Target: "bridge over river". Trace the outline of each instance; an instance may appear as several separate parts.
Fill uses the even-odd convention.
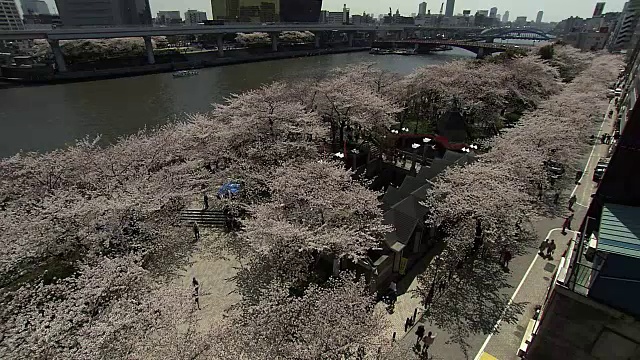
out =
[[[493,43],[473,41],[442,39],[411,39],[407,40],[387,41],[376,42],[373,46],[386,47],[413,47],[419,53],[429,52],[439,47],[445,46],[461,48],[467,50],[476,54],[477,58],[482,58],[497,52],[504,52],[510,49],[516,49],[520,47],[519,45]]]

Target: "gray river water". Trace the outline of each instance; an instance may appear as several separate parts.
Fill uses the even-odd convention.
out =
[[[19,151],[45,151],[61,147],[83,137],[101,134],[103,143],[111,142],[121,136],[133,133],[146,126],[151,128],[191,113],[210,111],[212,103],[220,102],[231,93],[238,93],[277,80],[293,80],[317,74],[325,74],[337,67],[365,62],[372,62],[382,69],[406,75],[421,66],[446,62],[458,58],[473,58],[475,54],[459,49],[446,52],[420,56],[402,56],[394,55],[378,56],[365,53],[350,53],[270,61],[201,69],[198,76],[174,79],[170,73],[157,74],[126,78],[43,86],[0,89],[0,157],[9,156]]]

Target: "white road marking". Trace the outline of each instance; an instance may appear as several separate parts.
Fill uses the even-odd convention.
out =
[[[510,306],[526,280],[538,257],[538,254],[536,254],[530,265],[510,299],[507,306]],[[598,144],[596,142],[592,147],[588,161],[583,170],[583,173],[578,185],[575,186],[571,194],[573,196],[581,184],[593,157],[593,154]],[[479,360],[493,335],[494,334],[489,334],[483,343],[474,360]],[[602,123],[595,139],[597,141],[601,133],[604,126],[607,122],[607,116],[611,103],[609,104]],[[546,239],[548,239],[554,231],[561,231],[561,228],[553,228],[548,233]],[[494,326],[494,331],[498,328],[501,322],[502,315],[501,317]],[[587,207],[587,206],[579,204],[580,206]],[[503,312],[506,311],[506,307]],[[567,231],[570,232],[576,232],[572,231]]]
[[[534,258],[530,264],[526,272],[515,290],[508,303],[507,307],[511,305],[517,295],[524,284],[529,274],[537,260],[539,256],[536,254]],[[482,345],[474,360],[479,360],[493,335],[494,334],[489,334]],[[554,228],[549,231],[545,239],[549,239],[552,233],[556,231],[562,231],[562,228]],[[501,317],[494,326],[494,332],[498,328],[502,320],[502,315]]]

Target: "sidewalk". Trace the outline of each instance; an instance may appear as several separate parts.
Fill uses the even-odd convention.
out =
[[[532,258],[531,263],[527,272],[520,282],[521,286],[516,289],[512,298],[514,302],[528,302],[526,309],[517,324],[503,324],[499,333],[493,336],[488,336],[474,359],[479,360],[484,355],[490,355],[499,360],[514,360],[521,359],[516,355],[528,325],[534,313],[535,306],[543,304],[548,290],[563,253],[568,247],[570,241],[575,238],[575,232],[569,230],[564,236],[561,232],[562,228],[563,218],[557,218],[552,220],[544,220],[535,224],[540,238],[544,237],[555,240],[557,247],[553,259],[547,260],[536,254],[538,249],[533,250],[527,257]],[[596,143],[585,162],[585,170],[579,185],[574,188],[572,193],[566,194],[565,199],[575,194],[578,202],[574,205],[574,220],[572,224],[572,229],[576,230],[586,213],[588,205],[591,201],[591,195],[597,190],[597,183],[592,181],[595,166],[600,159],[608,156],[610,144],[600,144],[599,136],[603,133],[611,134],[616,113],[610,118],[606,116],[614,107],[610,104],[605,114],[605,119],[596,137]],[[570,213],[567,208],[565,216]]]
[[[592,179],[595,166],[600,158],[608,156],[609,145],[600,144],[599,137],[602,133],[611,133],[616,113],[610,119],[606,114],[614,107],[611,103],[605,114],[605,119],[597,135],[596,143],[591,152],[583,161],[585,165],[584,173],[579,185],[575,187],[571,193],[565,193],[560,201],[566,211],[554,218],[543,219],[534,223],[534,227],[538,235],[538,244],[545,239],[554,239],[557,247],[552,259],[545,259],[538,255],[538,248],[530,248],[525,255],[514,258],[510,264],[511,277],[508,283],[514,287],[509,289],[512,302],[525,302],[527,305],[517,324],[500,324],[500,333],[493,335],[477,335],[467,339],[470,349],[469,354],[464,354],[457,343],[446,344],[450,338],[449,334],[434,327],[427,321],[421,320],[411,329],[404,334],[404,322],[409,313],[413,314],[414,306],[419,308],[418,319],[422,308],[415,305],[420,303],[415,299],[399,297],[395,312],[400,315],[393,318],[393,328],[397,330],[396,347],[388,359],[413,359],[413,347],[416,341],[415,331],[418,325],[423,324],[427,331],[433,331],[439,335],[428,353],[435,359],[458,360],[468,359],[481,360],[516,360],[521,358],[516,355],[529,322],[533,315],[535,306],[542,304],[561,258],[571,239],[575,238],[575,233],[568,230],[566,235],[561,232],[564,218],[570,214],[567,205],[568,198],[575,193],[578,202],[573,206],[574,212],[573,229],[577,228],[585,214],[592,195],[598,186]],[[574,174],[567,173],[572,179]]]

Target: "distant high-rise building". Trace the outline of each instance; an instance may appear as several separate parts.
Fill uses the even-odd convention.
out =
[[[638,24],[638,19],[640,16],[640,0],[632,0],[625,3],[621,17],[621,21],[618,21],[615,31],[611,36],[615,36],[615,40],[610,43],[609,50],[624,50],[634,46],[632,39]]]
[[[285,22],[304,22],[306,23],[317,22],[319,18],[322,5],[322,0],[280,0],[279,10],[280,8],[280,21]]]
[[[449,17],[454,15],[455,1],[456,0],[447,0],[446,5],[446,10],[445,15]]]
[[[503,13],[502,21],[503,23],[507,23],[509,20],[509,15],[510,15],[509,11],[505,11],[504,15]]]
[[[155,20],[157,24],[162,25],[181,24],[182,20],[181,15],[179,11],[158,11],[157,15]]]
[[[185,23],[193,25],[203,23],[208,20],[206,12],[195,10],[188,10],[184,13],[185,19]]]
[[[24,29],[23,23],[21,19],[16,5],[14,0],[0,0],[0,30],[20,30]]]
[[[425,2],[423,2],[419,4],[419,7],[418,16],[420,16],[422,17],[426,15],[427,11],[427,3]]]
[[[527,17],[525,16],[518,16],[514,22],[514,25],[517,26],[522,26],[526,25],[527,21]]]
[[[496,18],[497,13],[498,9],[497,7],[493,7],[490,9],[489,16],[491,18]]]
[[[469,17],[471,13],[471,10],[463,10],[463,16],[465,17]]]
[[[476,15],[487,17],[489,16],[489,10],[477,10]]]
[[[342,20],[343,18],[343,24],[349,24],[350,16],[350,10],[351,9],[347,8],[346,4],[343,4],[343,12],[342,10],[343,15]]]
[[[542,22],[543,17],[544,13],[542,10],[537,13],[536,22],[536,24],[541,24]]]
[[[56,5],[63,25],[68,26],[101,25],[150,25],[152,20],[150,11],[149,0],[56,0]]]
[[[41,0],[21,0],[23,15],[50,15],[50,11],[48,6],[46,2]]]
[[[605,2],[599,2],[597,3],[596,3],[593,15],[593,17],[597,17],[602,16],[604,10],[605,4]]]
[[[211,0],[212,8],[213,20],[223,20],[233,22],[275,22],[280,20],[280,0]],[[318,21],[319,17],[319,7],[318,9],[318,16],[312,21]]]

